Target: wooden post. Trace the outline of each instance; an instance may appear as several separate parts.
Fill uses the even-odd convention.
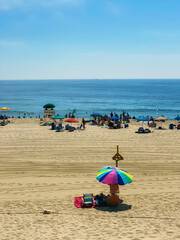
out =
[[[117,152],[113,157],[112,159],[116,161],[116,167],[118,167],[118,162],[119,160],[123,160],[123,158],[119,153],[119,145],[117,145]]]

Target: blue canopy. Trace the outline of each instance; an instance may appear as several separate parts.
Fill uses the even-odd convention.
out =
[[[102,117],[102,115],[98,113],[94,113],[89,116],[96,117]]]
[[[180,116],[178,116],[174,119],[176,120],[180,120]]]
[[[119,120],[121,118],[117,117],[113,116],[115,117],[111,117],[108,119],[113,120]]]
[[[145,117],[137,117],[136,120],[141,121],[149,121],[149,118]]]

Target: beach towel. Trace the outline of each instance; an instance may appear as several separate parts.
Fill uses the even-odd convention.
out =
[[[75,197],[74,201],[74,205],[78,208],[82,208],[83,206],[83,204],[82,197]]]
[[[78,208],[82,208],[87,206],[84,206],[83,201],[83,197],[81,196],[77,197],[75,197],[74,200],[74,205]],[[100,204],[99,205],[94,199],[93,203],[94,204],[90,207],[98,207],[96,206],[100,207],[105,206]],[[95,199],[95,196],[93,196],[93,200],[94,198]]]

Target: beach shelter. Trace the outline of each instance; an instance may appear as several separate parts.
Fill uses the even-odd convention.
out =
[[[143,117],[137,117],[136,120],[139,121],[149,121],[149,118],[147,117],[141,116]]]
[[[167,120],[167,118],[163,116],[162,117],[158,117],[154,119],[156,120]]]
[[[119,200],[119,196],[117,195],[119,192],[119,185],[123,185],[128,184],[132,182],[133,176],[124,170],[120,169],[116,167],[109,166],[105,166],[107,167],[103,167],[100,171],[99,169],[96,179],[100,182],[110,185],[110,189],[111,195],[109,199],[110,201],[107,203],[110,205],[118,205]]]
[[[64,118],[65,117],[59,116],[58,115],[56,116],[51,117],[51,119],[56,120],[60,120],[61,123],[62,121]]]
[[[7,107],[3,107],[1,108],[0,109],[0,110],[5,111],[7,111],[11,109]]]
[[[58,119],[64,119],[64,117],[60,116],[56,115],[58,116],[56,116],[50,118],[55,120]]]
[[[119,120],[121,118],[117,117],[110,117],[109,119],[114,121],[115,120]]]
[[[65,121],[65,122],[76,123],[80,122],[74,118],[70,118],[66,120]]]
[[[94,113],[89,116],[96,117],[101,117],[103,116],[99,113]]]
[[[174,119],[176,120],[180,120],[180,116],[178,116]]]
[[[144,122],[149,122],[149,118],[147,117],[141,116],[143,117],[137,117],[136,119],[137,121],[142,122],[142,127]]]
[[[154,118],[156,119],[154,120],[163,121],[167,120],[167,118],[163,116],[161,117]],[[163,125],[159,126],[159,129],[163,129],[162,126]]]
[[[120,169],[119,168],[110,166],[105,166],[107,167],[103,167],[100,171],[99,169],[96,179],[100,182],[105,183],[103,184],[114,185],[124,185],[132,182],[133,176],[129,174],[129,173],[124,170]]]

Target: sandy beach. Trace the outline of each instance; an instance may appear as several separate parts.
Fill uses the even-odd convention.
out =
[[[50,240],[63,239],[67,240],[74,239],[129,239],[133,240],[146,239],[163,239],[170,240],[180,239],[180,205],[179,201],[180,191],[180,130],[168,130],[169,121],[163,124],[166,130],[151,129],[153,133],[145,134],[136,134],[135,132],[141,124],[133,121],[128,128],[114,130],[86,124],[86,131],[62,132],[51,131],[49,126],[41,126],[38,119],[13,119],[9,125],[0,127],[0,206],[0,240]],[[116,153],[116,144],[119,144],[120,152],[125,160],[119,162],[119,167],[129,172],[133,177],[133,183],[120,187],[120,198],[122,202],[118,208],[88,208],[77,209],[74,205],[74,197],[87,193],[98,194],[102,192],[108,195],[110,186],[97,182],[96,177],[98,170],[105,166],[111,165],[115,166],[112,156]],[[51,214],[43,215],[44,208],[50,210]]]

